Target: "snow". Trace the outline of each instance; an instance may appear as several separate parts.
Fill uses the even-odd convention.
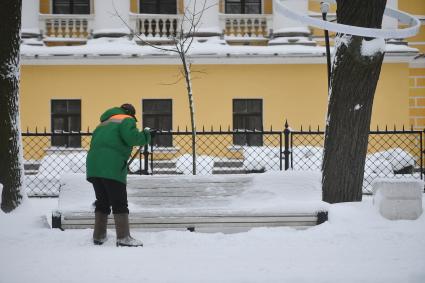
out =
[[[132,57],[173,56],[177,56],[174,46],[166,45],[160,46],[170,51],[165,51],[153,48],[147,45],[137,45],[138,38],[129,39],[127,36],[120,38],[106,38],[89,39],[85,45],[71,46],[51,46],[39,45],[33,40],[30,42],[25,40],[21,46],[21,55],[29,57],[39,56],[39,58],[44,57],[72,57],[85,56],[93,58],[105,58],[105,55],[110,56]],[[203,37],[195,38],[190,49],[187,54],[189,56],[212,56],[217,57],[242,56],[319,56],[323,56],[326,52],[323,46],[313,46],[314,42],[307,38],[299,37],[281,37],[270,40],[270,46],[258,46],[228,45],[225,40],[212,36],[214,37]],[[398,44],[384,44],[385,51],[388,53],[417,53],[417,49]],[[348,44],[351,37],[345,34],[342,38],[336,37],[335,45]],[[370,43],[364,43],[365,52],[372,52],[374,44]],[[235,40],[243,40],[243,37],[234,37]],[[148,40],[149,38],[141,36],[141,40]],[[232,39],[232,37],[226,36],[225,39]],[[333,62],[333,69],[336,63],[337,62]],[[259,36],[259,40],[264,39]],[[43,44],[40,40],[38,44]],[[330,52],[333,53],[333,47]],[[170,40],[166,38],[162,40]]]
[[[311,40],[307,37],[277,37],[273,39],[271,39],[268,43],[269,45],[278,44],[296,44],[305,45],[307,44],[312,45],[316,45],[316,42],[312,40]]]
[[[177,189],[184,190],[180,186],[186,183],[195,183],[199,181],[213,183],[219,179],[228,183],[235,182],[240,182],[241,195],[230,195],[218,201],[211,199],[193,201],[189,207],[182,207],[181,203],[168,202],[162,206],[133,203],[130,197],[129,202],[129,209],[133,212],[158,213],[156,214],[192,213],[206,215],[214,211],[225,211],[229,213],[242,213],[246,212],[265,213],[299,213],[323,211],[328,208],[327,204],[321,201],[321,176],[319,172],[312,173],[289,171],[283,172],[269,172],[262,174],[245,175],[203,176],[129,176],[127,187],[130,195],[137,194],[133,191],[140,184],[150,184],[155,181],[155,187],[162,182],[172,182]],[[91,184],[86,181],[84,174],[64,174],[61,179],[61,190],[58,204],[58,208],[61,212],[90,211],[94,198]],[[215,187],[210,189],[222,190],[226,189],[219,185]]]
[[[147,282],[283,282],[354,283],[394,283],[404,282],[419,283],[425,282],[425,215],[416,220],[389,221],[380,216],[373,206],[371,198],[365,197],[362,202],[329,205],[329,222],[306,230],[296,230],[289,228],[256,228],[247,232],[231,234],[215,233],[196,233],[177,231],[149,232],[133,229],[131,234],[144,242],[144,248],[115,248],[115,232],[109,228],[109,241],[104,246],[95,246],[91,243],[92,229],[61,231],[57,229],[49,229],[46,219],[57,206],[57,199],[30,199],[10,214],[0,213],[0,249],[3,255],[0,259],[1,282],[25,283],[30,282],[54,283],[59,282],[101,282],[105,283],[120,282],[132,283]],[[277,174],[253,182],[255,189],[271,192],[279,191]],[[299,182],[294,179],[292,193],[302,200],[304,191]],[[315,174],[303,172],[303,177],[314,183]]]
[[[273,33],[278,34],[299,33],[302,34],[311,34],[310,28],[302,26],[297,26],[299,27],[294,27],[280,28],[273,31]]]
[[[383,217],[392,220],[406,219],[407,220],[416,220],[423,213],[422,204],[422,197],[424,189],[424,183],[422,180],[410,179],[401,180],[385,179],[378,179],[373,182],[374,200],[373,198],[374,205]]]
[[[67,152],[65,148],[58,148],[61,150],[51,152],[42,159],[40,163],[40,167],[36,175],[26,175],[27,193],[32,196],[57,196],[59,192],[61,174],[68,173],[85,173],[85,167],[86,151],[80,151],[75,152],[71,151]],[[224,158],[205,155],[197,155],[197,175],[209,175],[213,174],[213,170],[220,170],[214,166],[214,162],[221,161],[228,161],[239,162],[243,161],[242,166],[233,168],[237,170],[274,171],[280,171],[280,148],[267,146],[245,146],[236,148],[242,152],[244,159],[222,159]],[[375,178],[391,176],[398,179],[406,176],[419,178],[419,174],[394,175],[394,171],[398,171],[411,166],[415,166],[416,161],[414,156],[400,148],[395,148],[368,154],[366,159],[365,172],[365,192],[370,192],[371,188],[370,185]],[[316,146],[295,146],[292,148],[293,160],[293,170],[297,171],[301,170],[306,171],[320,171],[323,157],[323,148]],[[188,176],[192,174],[192,154],[184,154],[170,161],[176,162],[176,168],[178,172]],[[140,159],[136,158],[130,165],[131,171],[134,172],[140,169]],[[162,170],[158,166],[153,170],[157,171]],[[144,161],[142,160],[142,167],[144,170]],[[160,151],[163,150],[159,148],[154,151]],[[27,159],[25,162],[30,163]],[[166,171],[170,169],[162,169]]]
[[[370,40],[366,40],[364,39],[362,40],[361,51],[362,56],[367,56],[372,57],[370,56],[375,56],[379,53],[383,53],[385,50],[385,40],[382,38],[377,38]]]

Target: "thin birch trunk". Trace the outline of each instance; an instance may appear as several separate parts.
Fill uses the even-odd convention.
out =
[[[185,79],[188,97],[190,110],[191,125],[192,137],[192,153],[193,175],[196,175],[197,170],[196,165],[196,132],[195,115],[193,98],[192,85],[191,80],[192,82],[190,67],[186,60],[186,56],[185,52],[180,53],[185,75]]]

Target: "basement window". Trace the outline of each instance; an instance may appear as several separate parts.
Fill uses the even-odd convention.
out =
[[[172,99],[142,99],[142,112],[143,118],[142,116],[143,127],[150,127],[148,128],[164,131],[172,131]],[[161,147],[172,147],[172,134],[162,134],[156,136],[153,140],[154,146]]]
[[[69,147],[76,148],[81,147],[81,136],[77,135],[64,135],[61,133],[77,133],[81,131],[81,100],[51,100],[51,123],[52,133],[57,135],[53,135],[51,141],[51,145],[55,147]]]
[[[243,133],[233,134],[233,141],[234,145],[261,146],[263,145],[263,135],[260,133],[255,133],[255,131],[263,131],[263,119],[262,117],[263,103],[262,99],[233,99],[233,129],[241,131]]]

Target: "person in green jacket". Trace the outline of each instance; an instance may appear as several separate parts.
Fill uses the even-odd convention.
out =
[[[149,129],[145,128],[143,131],[139,131],[136,126],[136,112],[134,106],[130,104],[123,104],[122,106],[109,109],[101,115],[99,124],[93,133],[91,142],[86,161],[86,170],[87,180],[92,183],[96,195],[95,208],[95,222],[93,236],[93,244],[100,245],[107,241],[106,233],[108,216],[111,212],[111,207],[113,212],[117,237],[116,246],[143,246],[142,242],[133,238],[130,236],[128,214],[129,214],[126,188],[127,170],[127,163],[132,151],[133,146],[142,146],[150,143],[151,137]]]

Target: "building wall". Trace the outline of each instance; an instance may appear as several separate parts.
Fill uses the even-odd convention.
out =
[[[409,96],[411,123],[417,129],[421,130],[425,129],[425,68],[411,68],[409,74],[409,85],[410,87]]]
[[[173,98],[173,127],[181,129],[190,125],[187,97],[183,81],[174,84],[179,73],[178,66],[172,65],[127,66],[123,65],[84,66],[68,65],[23,65],[21,72],[21,124],[24,129],[46,128],[50,131],[50,99],[82,99],[82,129],[93,128],[97,125],[99,116],[107,108],[120,105],[125,102],[134,103],[141,118],[141,101],[145,98]],[[282,129],[286,118],[295,130],[302,125],[320,126],[323,130],[327,104],[326,78],[325,65],[321,64],[297,65],[283,64],[285,65],[194,65],[193,69],[203,73],[194,73],[195,78],[193,82],[197,127],[215,128],[232,126],[232,98],[263,98],[263,125],[267,128]],[[409,75],[408,63],[392,64],[386,63],[383,67],[375,99],[372,125],[409,125]],[[422,83],[421,78],[415,81]]]
[[[43,14],[49,14],[51,13],[50,8],[50,0],[40,0],[40,13]]]

